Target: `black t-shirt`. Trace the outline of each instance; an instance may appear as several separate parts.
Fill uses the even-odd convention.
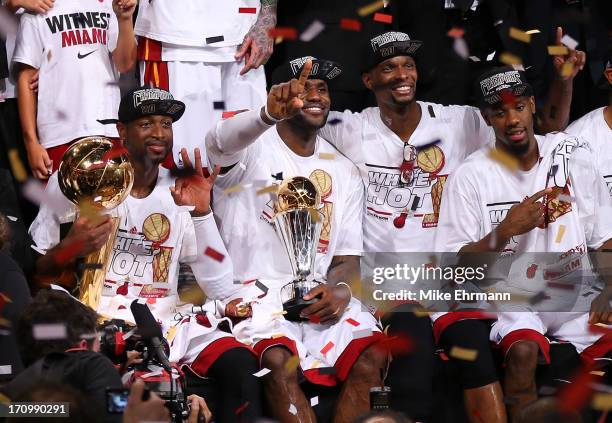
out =
[[[111,361],[104,355],[91,351],[74,351],[67,353],[53,353],[49,354],[26,369],[16,378],[1,390],[11,399],[19,397],[24,392],[29,389],[42,379],[66,384],[81,392],[88,400],[98,418],[98,422],[113,423],[122,421],[122,415],[108,414],[106,410],[106,388],[122,388],[121,378]]]

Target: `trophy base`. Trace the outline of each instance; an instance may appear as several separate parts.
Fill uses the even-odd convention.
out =
[[[292,300],[288,301],[283,304],[283,308],[286,313],[284,316],[285,319],[291,321],[307,321],[310,319],[306,318],[300,317],[300,314],[303,309],[314,303],[318,301],[318,297],[311,300],[305,300],[301,298]]]

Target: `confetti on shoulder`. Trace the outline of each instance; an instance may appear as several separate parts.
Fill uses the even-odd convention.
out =
[[[333,153],[327,153],[321,152],[323,153],[319,153],[318,157],[321,159],[326,160],[334,160],[336,157],[337,156]]]

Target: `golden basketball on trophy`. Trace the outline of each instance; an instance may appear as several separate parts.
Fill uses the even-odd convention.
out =
[[[100,212],[109,211],[117,207],[130,193],[134,179],[134,171],[126,152],[116,149],[111,139],[97,136],[83,138],[72,144],[64,154],[58,170],[58,180],[60,189],[66,198],[79,207],[81,211],[85,209],[96,210]],[[86,304],[96,310],[98,306],[104,281],[119,223],[119,219],[115,217],[113,221],[113,227],[110,238],[99,251],[92,253],[85,258],[84,270],[79,283],[79,299]]]
[[[276,231],[285,247],[290,261],[294,280],[283,286],[280,293],[283,309],[287,312],[285,318],[293,321],[306,320],[300,317],[300,312],[309,305],[317,301],[316,299],[306,301],[302,298],[312,289],[320,284],[313,276],[317,249],[323,220],[321,212],[321,195],[317,188],[309,178],[297,176],[285,179],[278,189],[274,220]]]

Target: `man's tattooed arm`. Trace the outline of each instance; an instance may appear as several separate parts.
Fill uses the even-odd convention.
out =
[[[245,64],[240,73],[241,75],[246,74],[249,70],[257,68],[266,63],[272,53],[274,40],[269,36],[269,30],[275,27],[276,24],[277,0],[261,0],[261,8],[257,20],[246,35],[243,42],[239,47],[236,54],[236,59],[240,60],[244,58]]]

